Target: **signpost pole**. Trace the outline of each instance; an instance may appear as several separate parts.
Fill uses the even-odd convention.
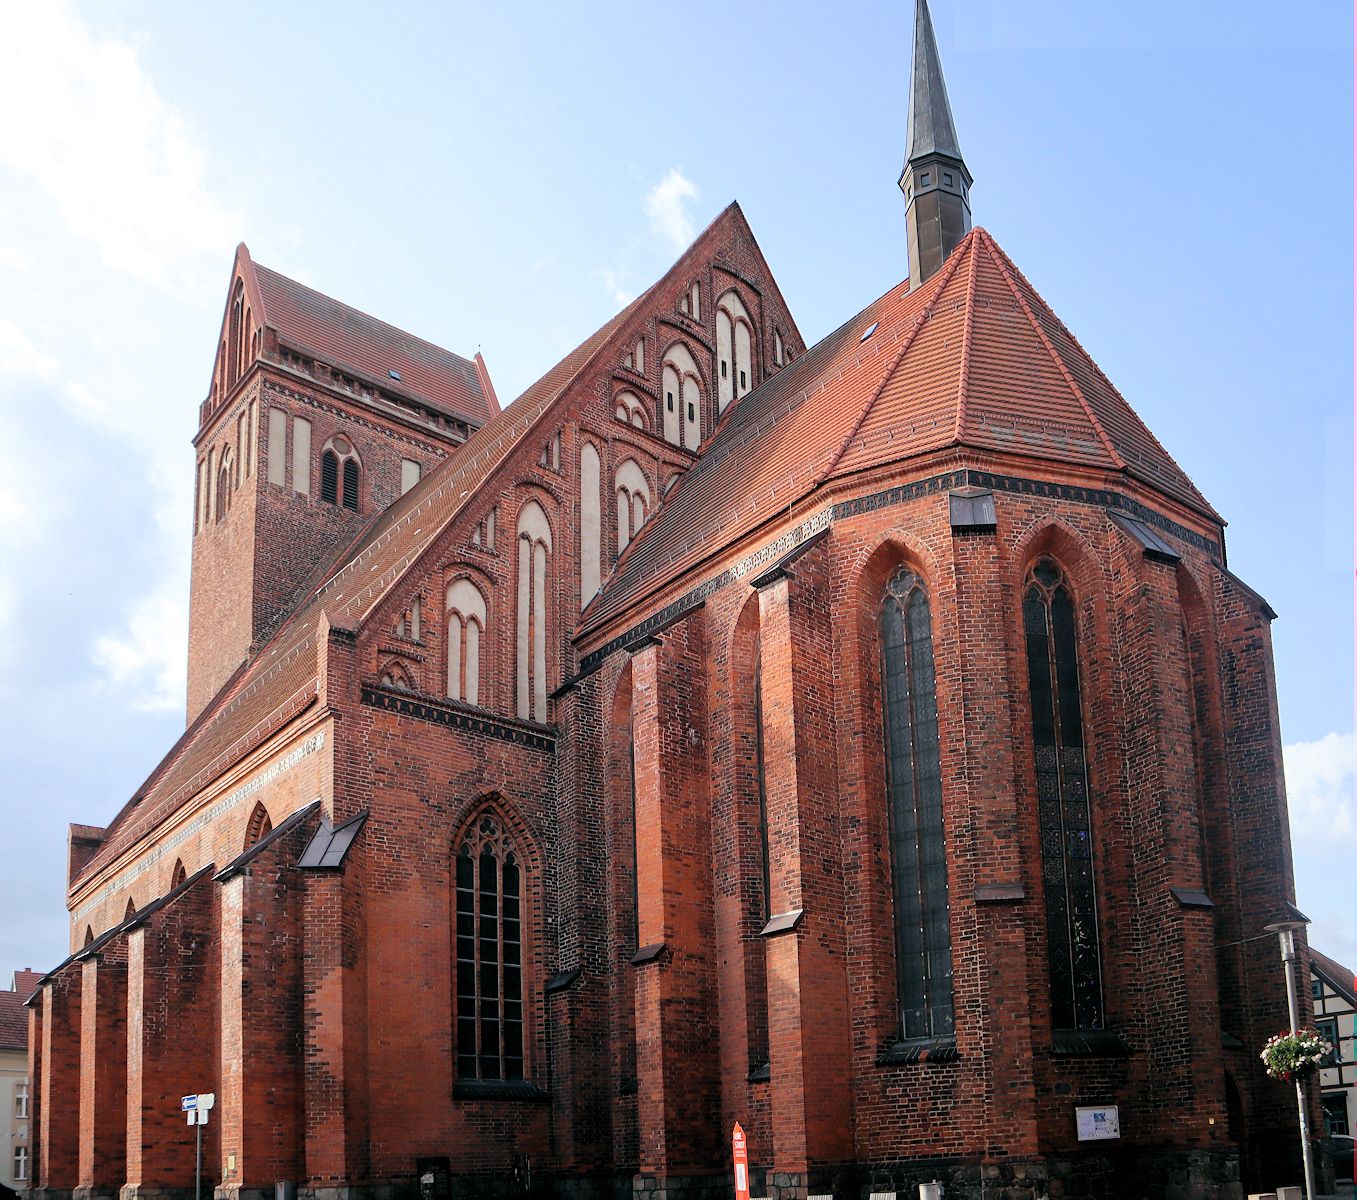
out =
[[[195,1195],[196,1200],[202,1200],[201,1189],[202,1155],[202,1123],[199,1119],[195,1121],[197,1134],[196,1139]]]

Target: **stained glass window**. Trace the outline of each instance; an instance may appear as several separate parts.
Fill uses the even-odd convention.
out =
[[[1050,968],[1052,1023],[1056,1029],[1102,1029],[1104,1022],[1100,953],[1090,810],[1083,734],[1074,601],[1061,569],[1051,559],[1041,559],[1029,574],[1023,604],[1032,714],[1038,817]]]
[[[459,848],[456,861],[456,1012],[457,1073],[460,1079],[519,1080],[524,1078],[524,1026],[521,863],[495,814],[487,813],[476,821]]]
[[[954,1032],[954,1020],[948,891],[942,809],[942,792],[930,609],[926,591],[916,575],[904,568],[889,582],[880,618],[888,796],[895,921],[895,932],[901,1035],[905,1038],[949,1036]]]

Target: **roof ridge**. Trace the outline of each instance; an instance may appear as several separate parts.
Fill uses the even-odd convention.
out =
[[[1065,362],[1056,349],[1014,279],[1006,263],[1006,256],[996,256],[991,248],[989,257],[994,262],[1057,369],[1080,405],[1103,446],[1119,469],[1126,469],[1127,463],[1117,449]],[[993,246],[993,241],[986,235],[985,241],[988,248]],[[1043,299],[1042,306],[1050,311]]]
[[[822,485],[843,457],[885,388],[897,371],[920,331],[933,313],[933,306],[955,274],[963,256],[971,246],[975,236],[973,232],[960,243],[943,270],[938,273],[933,293],[924,304],[905,337],[903,346],[878,383],[839,446],[812,482],[810,493]]]
[[[954,433],[954,441],[961,443],[965,417],[967,394],[969,384],[976,283],[979,255],[973,251],[968,275],[966,305],[962,341]]]
[[[1097,374],[1104,384],[1127,408],[1153,444],[1183,476],[1185,480],[1205,504],[1208,511],[1217,521],[1221,519],[1211,504],[1200,492],[1195,483],[1159,439],[1150,426],[1139,414],[1103,370],[1097,361],[1082,344],[1067,324],[1051,307],[1001,247],[990,237],[991,244],[1012,271],[1038,298],[1066,336]]]
[[[251,264],[257,275],[261,271],[311,293],[336,306],[397,334],[461,361],[474,368],[474,361],[446,347],[391,323],[330,294],[263,264],[251,260]]]

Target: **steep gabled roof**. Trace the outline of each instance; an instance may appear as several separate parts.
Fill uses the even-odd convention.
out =
[[[733,203],[712,222],[662,278],[559,362],[511,404],[476,431],[407,493],[373,519],[310,591],[261,652],[214,700],[108,827],[103,844],[78,876],[85,879],[175,810],[230,765],[309,706],[316,698],[317,633],[323,619],[357,626],[459,515],[479,498],[479,488],[550,411],[572,383],[586,372],[613,337],[673,276],[688,273],[717,236],[732,223],[748,234],[742,213]]]
[[[27,996],[19,991],[0,990],[0,1050],[26,1050],[28,1045],[28,1013],[24,1005]]]
[[[290,348],[361,375],[391,391],[407,395],[479,425],[488,420],[498,408],[489,397],[476,363],[370,316],[253,261],[244,243],[237,248],[236,270],[244,279],[256,323],[275,331],[279,341]]]
[[[1220,518],[986,231],[978,228],[968,234],[941,269],[913,292],[901,283],[748,396],[719,426],[709,447],[625,554],[582,618],[581,630],[593,629],[647,593],[827,483],[949,447],[967,447],[1128,474],[1215,521]]]
[[[1309,950],[1311,957],[1312,971],[1320,976],[1352,1006],[1357,1007],[1357,980],[1354,976],[1354,972],[1310,945]]]

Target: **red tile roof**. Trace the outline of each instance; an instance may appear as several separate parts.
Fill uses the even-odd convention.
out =
[[[238,265],[258,307],[254,319],[275,331],[282,344],[361,375],[394,392],[411,396],[480,426],[498,410],[487,394],[475,362],[405,332],[256,263],[243,243],[237,250]],[[396,370],[399,381],[388,373]]]
[[[911,293],[905,280],[743,400],[719,425],[709,446],[619,562],[614,574],[583,615],[582,630],[594,628],[652,590],[829,481],[958,445],[1128,474],[1210,518],[1220,518],[986,231],[977,228],[968,235],[938,273]]]
[[[26,1050],[28,1045],[28,1012],[23,1003],[29,996],[18,991],[0,991],[0,1050]]]

